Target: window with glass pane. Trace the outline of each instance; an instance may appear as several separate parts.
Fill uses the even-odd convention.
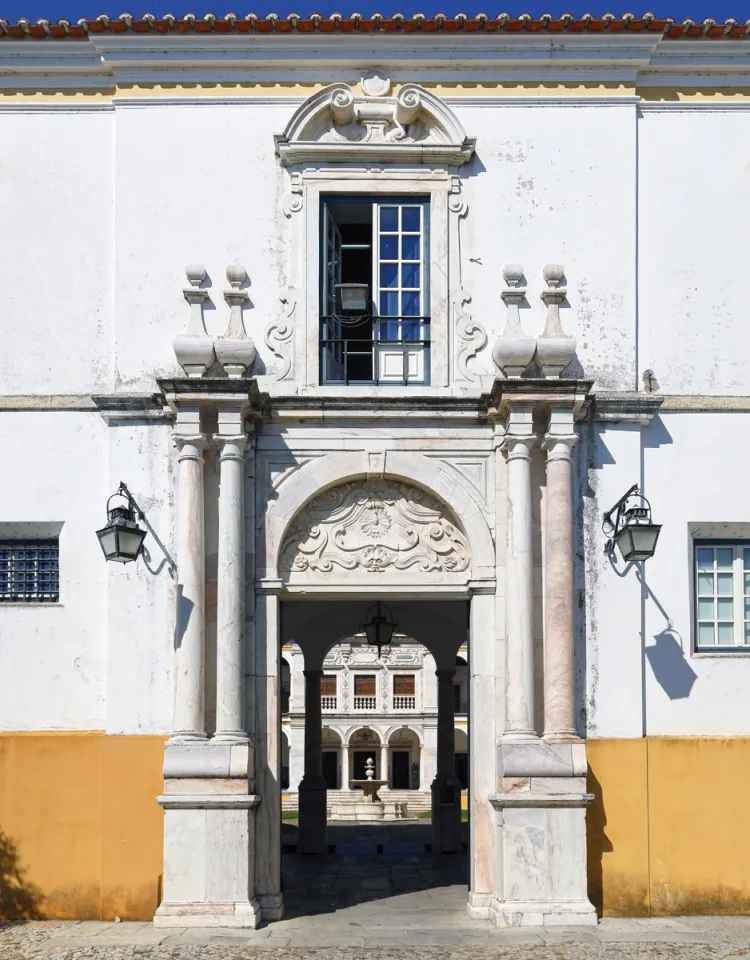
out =
[[[0,540],[0,603],[57,603],[59,599],[59,547],[57,538],[46,540]]]
[[[697,649],[716,650],[750,645],[750,545],[739,543],[704,542],[694,544],[695,568],[695,640]]]
[[[333,196],[323,199],[322,215],[321,304],[321,379],[323,383],[366,384],[429,384],[430,317],[429,312],[429,203],[427,198],[413,197],[375,200],[367,197]],[[370,305],[368,313],[350,316],[336,314],[335,287],[349,284],[366,284]]]

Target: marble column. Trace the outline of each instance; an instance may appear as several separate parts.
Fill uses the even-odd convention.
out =
[[[543,446],[547,453],[547,475],[545,521],[545,575],[544,706],[544,739],[554,741],[576,740],[574,666],[574,610],[572,448],[577,438],[571,422],[567,433],[547,432]]]
[[[205,434],[192,432],[190,435],[175,434],[174,443],[178,450],[176,551],[178,568],[173,733],[175,739],[192,740],[205,738],[205,561],[203,452],[206,446]]]
[[[348,744],[343,744],[342,749],[341,780],[340,789],[345,790],[349,790],[349,781],[350,777],[349,768],[349,749]]]
[[[506,591],[506,716],[505,739],[523,740],[535,738],[534,719],[533,606],[532,516],[531,499],[531,450],[536,440],[533,430],[533,409],[531,405],[519,404],[510,407],[503,447],[507,462],[507,530],[505,571]]]
[[[216,738],[224,740],[246,740],[244,692],[244,623],[245,565],[244,468],[247,440],[245,434],[233,435],[220,434],[214,437],[220,449],[219,462],[220,479],[218,515],[217,627]]]
[[[389,766],[389,748],[387,742],[382,742],[380,750],[380,768],[378,776],[379,779],[387,781],[386,785],[390,787],[390,781],[388,768]]]
[[[437,773],[432,785],[432,850],[437,853],[460,851],[461,788],[455,774],[455,738],[452,688],[455,671],[455,666],[436,668],[438,713],[437,722]]]
[[[327,820],[327,791],[322,772],[322,736],[321,679],[324,672],[320,669],[305,669],[305,748],[304,775],[299,787],[299,815],[298,852],[308,854],[323,854],[327,852],[326,824]]]

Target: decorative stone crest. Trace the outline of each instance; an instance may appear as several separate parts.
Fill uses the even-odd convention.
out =
[[[526,295],[526,287],[521,285],[523,278],[523,267],[519,264],[506,264],[502,272],[508,288],[500,293],[507,308],[507,315],[505,328],[501,336],[496,340],[493,350],[493,358],[497,366],[509,377],[521,377],[533,358],[537,343],[536,338],[525,335],[521,325],[519,308]]]
[[[206,332],[203,317],[203,305],[209,298],[209,291],[200,287],[206,279],[208,273],[202,264],[192,263],[186,266],[185,271],[190,287],[183,290],[183,294],[190,307],[190,319],[185,332],[176,336],[173,343],[176,358],[189,378],[201,378],[214,361],[214,350],[213,339]]]
[[[224,335],[213,342],[217,359],[231,379],[245,376],[256,356],[256,349],[252,339],[247,336],[242,315],[242,309],[248,303],[249,297],[246,291],[240,288],[248,276],[244,267],[238,264],[227,266],[226,275],[232,289],[224,292],[224,297],[230,308],[230,320]]]
[[[573,359],[576,347],[575,339],[566,335],[562,327],[560,317],[560,305],[567,295],[566,288],[560,286],[564,276],[563,265],[549,264],[543,268],[543,277],[548,286],[541,294],[541,299],[546,303],[547,311],[545,327],[541,337],[537,339],[536,353],[537,361],[545,377],[558,378],[564,369]]]
[[[276,149],[283,165],[332,161],[365,160],[372,162],[442,163],[457,166],[465,163],[473,156],[475,141],[467,137],[459,121],[444,103],[432,93],[414,84],[404,84],[395,95],[390,95],[391,81],[382,71],[374,70],[361,79],[361,96],[348,84],[338,83],[327,86],[307,100],[295,113],[283,134],[276,137]]]
[[[368,480],[344,484],[327,491],[308,504],[293,522],[282,547],[279,566],[280,574],[287,580],[347,571],[368,578],[388,572],[410,572],[416,575],[437,574],[441,576],[464,573],[471,566],[468,542],[443,505],[427,493],[407,483],[382,480]]]

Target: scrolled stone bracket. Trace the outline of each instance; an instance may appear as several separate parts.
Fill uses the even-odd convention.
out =
[[[265,330],[264,341],[266,345],[280,362],[275,372],[274,379],[283,380],[288,377],[292,368],[293,360],[292,340],[294,332],[297,301],[293,294],[289,293],[281,298],[282,310],[281,315],[270,321]]]

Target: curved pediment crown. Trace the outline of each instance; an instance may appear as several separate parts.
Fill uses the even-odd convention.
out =
[[[362,79],[361,92],[345,83],[335,83],[324,88],[305,101],[294,114],[283,135],[276,136],[276,150],[283,164],[288,166],[308,162],[340,162],[369,160],[374,162],[441,163],[456,166],[466,163],[473,156],[475,141],[467,137],[463,127],[453,113],[437,96],[414,84],[405,84],[393,95],[391,91],[391,82],[380,73],[373,73]]]
[[[294,519],[281,547],[279,571],[283,579],[292,583],[328,582],[337,579],[371,582],[394,577],[400,582],[411,580],[464,581],[470,574],[471,558],[467,540],[444,505],[425,491],[398,480],[368,480],[348,483],[329,489],[309,503]]]

